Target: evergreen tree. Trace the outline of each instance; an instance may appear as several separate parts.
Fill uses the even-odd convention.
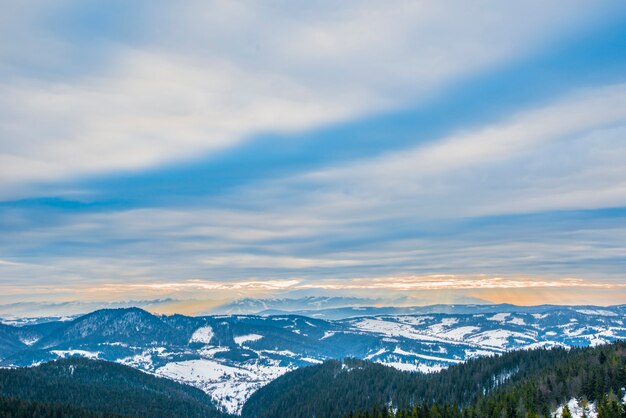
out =
[[[561,418],[572,418],[572,415],[568,406],[569,405],[564,405],[561,416]]]

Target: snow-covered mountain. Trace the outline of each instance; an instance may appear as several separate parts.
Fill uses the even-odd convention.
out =
[[[348,307],[356,307],[377,305],[385,302],[380,299],[376,299],[352,297],[324,296],[308,296],[297,298],[268,298],[264,299],[248,298],[238,299],[228,303],[216,307],[205,313],[208,314],[260,314],[266,312],[270,312],[291,313],[303,311],[315,311]]]
[[[352,316],[341,320],[331,320],[295,315],[221,315],[190,317],[180,315],[157,316],[137,308],[99,310],[72,320],[22,325],[1,325],[0,330],[0,366],[26,366],[61,357],[77,355],[115,361],[155,374],[191,384],[209,393],[218,405],[230,412],[238,412],[251,393],[287,371],[333,358],[352,357],[371,360],[405,370],[426,372],[440,369],[476,356],[493,355],[507,350],[559,346],[589,346],[626,338],[626,306],[604,307],[573,307],[551,306],[524,308],[506,305],[448,307],[445,314],[433,309],[428,314],[419,307],[414,315],[397,314]]]

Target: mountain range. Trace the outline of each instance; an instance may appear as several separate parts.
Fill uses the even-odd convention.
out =
[[[473,358],[498,354],[519,349],[583,346],[595,346],[626,338],[626,305],[607,307],[583,306],[554,306],[518,307],[510,305],[441,305],[423,308],[334,307],[315,310],[315,317],[291,313],[248,315],[229,314],[192,317],[180,315],[155,315],[138,308],[106,309],[61,321],[0,325],[0,365],[6,367],[31,366],[62,358],[78,356],[111,361],[194,386],[206,392],[221,410],[232,413],[240,413],[245,402],[254,392],[287,372],[331,359],[355,358],[391,366],[399,370],[429,372],[437,371]]]

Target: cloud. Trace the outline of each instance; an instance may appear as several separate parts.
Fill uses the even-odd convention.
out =
[[[30,183],[124,170],[136,170],[217,152],[259,133],[300,130],[391,109],[419,100],[454,81],[530,53],[543,45],[549,35],[554,39],[610,13],[611,7],[600,10],[584,2],[541,4],[533,2],[516,5],[396,2],[392,5],[374,3],[322,3],[301,8],[285,3],[239,5],[222,1],[179,4],[140,2],[134,5],[115,1],[99,7],[69,1],[55,4],[15,5],[6,10],[2,38],[11,40],[0,45],[0,62],[5,63],[0,74],[0,160],[3,196],[24,196]]]
[[[626,288],[626,284],[620,283],[613,283],[591,282],[580,279],[567,278],[558,280],[551,280],[528,278],[510,278],[477,276],[469,277],[461,277],[454,275],[432,275],[430,276],[410,276],[375,278],[345,280],[338,282],[324,282],[312,284],[304,284],[298,287],[303,288],[314,288],[338,290],[357,290],[365,289],[372,290],[376,289],[394,291],[469,289],[477,290],[486,289],[523,289],[546,288],[590,288],[613,289]]]
[[[626,172],[621,162],[626,156],[626,150],[621,139],[626,131],[626,85],[619,84],[572,92],[548,104],[524,110],[501,121],[472,130],[453,134],[400,152],[391,152],[364,161],[327,168],[303,175],[300,181],[324,192],[327,196],[317,196],[317,201],[328,202],[335,210],[353,213],[382,211],[400,216],[410,211],[411,215],[429,218],[462,217],[605,207],[626,205]],[[296,185],[298,180],[290,179]],[[391,209],[388,202],[394,202]]]
[[[626,206],[623,184],[626,149],[622,145],[626,119],[625,86],[613,85],[572,92],[542,105],[517,112],[500,121],[440,138],[410,149],[322,170],[282,178],[261,180],[219,195],[195,195],[193,204],[139,209],[57,203],[7,206],[2,209],[0,250],[6,263],[0,265],[0,276],[5,283],[18,282],[24,287],[35,286],[45,277],[52,287],[70,288],[84,282],[96,287],[107,283],[183,282],[189,278],[223,280],[349,280],[356,276],[377,277],[398,274],[524,274],[554,278],[576,276],[599,281],[621,281],[626,254],[623,244],[626,233],[623,210],[597,209],[609,206]]]

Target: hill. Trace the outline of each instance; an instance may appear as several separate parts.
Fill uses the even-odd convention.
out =
[[[415,406],[426,411],[449,411],[440,415],[426,412],[418,417],[528,417],[532,413],[548,416],[561,404],[572,398],[584,398],[590,401],[601,400],[606,394],[619,393],[626,384],[626,343],[620,342],[600,347],[592,348],[515,351],[499,356],[472,360],[433,374],[408,373],[365,361],[350,359],[342,361],[332,361],[287,373],[253,394],[243,408],[243,416],[247,418],[292,417],[340,417],[359,411],[389,408],[412,412]]]
[[[39,410],[43,412],[31,416],[44,416],[51,411],[61,408],[67,412],[59,416],[105,416],[118,415],[140,417],[225,417],[212,405],[210,397],[200,390],[163,378],[156,377],[129,367],[109,362],[79,358],[71,358],[58,360],[29,368],[5,369],[0,370],[0,395],[2,399],[3,410],[11,408],[24,411]]]

